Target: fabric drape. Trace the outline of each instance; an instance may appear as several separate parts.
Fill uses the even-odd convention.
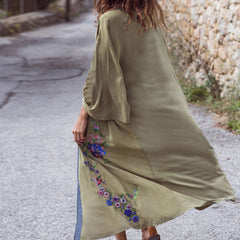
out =
[[[157,225],[177,217],[190,209],[202,210],[225,199],[236,200],[235,193],[217,159],[214,150],[192,117],[169,57],[163,32],[160,27],[138,35],[139,26],[135,14],[127,29],[128,13],[116,9],[102,14],[97,30],[95,49],[88,75],[83,90],[83,106],[89,115],[87,129],[87,139],[83,144],[78,146],[78,214],[74,240],[89,240],[103,238],[131,228],[139,229],[144,227]]]

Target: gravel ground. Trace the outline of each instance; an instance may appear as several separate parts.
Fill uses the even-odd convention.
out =
[[[0,111],[0,130],[1,134],[0,143],[1,175],[1,203],[0,207],[1,221],[0,239],[7,240],[69,240],[73,239],[76,220],[77,167],[77,146],[73,140],[71,131],[81,107],[82,97],[82,89],[93,52],[95,28],[91,25],[95,17],[87,13],[69,24],[60,24],[26,33],[14,38],[0,39],[0,82],[1,86]],[[215,149],[220,164],[236,192],[238,202],[223,201],[202,211],[193,209],[176,218],[156,227],[164,240],[235,240],[240,239],[240,146],[240,136],[223,129],[214,127],[212,116],[205,108],[190,106],[191,112],[207,138]],[[140,230],[129,229],[127,233],[130,240],[138,240],[142,238]],[[108,240],[115,238],[110,236]]]

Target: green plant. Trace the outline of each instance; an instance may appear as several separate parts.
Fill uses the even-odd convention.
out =
[[[1,6],[0,4],[0,19],[3,18],[7,17],[7,13]]]
[[[236,101],[232,100],[231,103],[231,105],[229,107],[230,113],[231,111],[234,115],[235,117],[235,113],[239,112],[240,110],[240,101]]]
[[[16,33],[14,29],[9,29],[9,33],[12,35]]]
[[[185,86],[183,89],[183,93],[185,94],[187,101],[192,102],[202,101],[205,100],[208,95],[207,88],[203,85],[199,86],[195,86],[194,85],[190,86]]]
[[[227,123],[228,127],[234,131],[235,131],[240,134],[240,120],[233,120],[235,121],[230,121]]]
[[[15,30],[18,32],[20,32],[22,28],[22,25],[20,23],[16,23],[18,24],[15,24]]]
[[[230,102],[230,104],[228,108],[227,107],[228,116],[229,116],[227,125],[233,130],[239,133],[240,133],[240,100],[235,99],[237,98],[232,98]]]

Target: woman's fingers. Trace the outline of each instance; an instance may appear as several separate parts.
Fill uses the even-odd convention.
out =
[[[78,132],[75,127],[74,127],[72,131],[72,132],[74,136],[74,141],[77,142],[79,141]]]
[[[74,135],[74,141],[77,142],[78,142],[78,134],[75,130]]]
[[[80,132],[79,135],[80,140],[83,141],[84,139],[84,132]]]
[[[80,132],[78,130],[76,134],[77,134],[77,141],[80,141]]]
[[[86,139],[86,136],[84,136],[87,128],[87,118],[79,116],[75,125],[72,132],[74,135],[74,141],[78,143],[78,144],[82,144]]]
[[[74,141],[77,142],[84,142],[86,139],[86,137],[85,137],[83,132],[77,131],[73,131],[74,137]]]

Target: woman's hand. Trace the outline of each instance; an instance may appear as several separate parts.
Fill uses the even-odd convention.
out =
[[[74,127],[72,131],[72,132],[74,136],[74,140],[77,144],[82,145],[85,140],[86,140],[86,136],[84,136],[87,126],[88,119],[88,115],[86,111],[85,111],[83,107],[82,107],[81,111],[78,117]]]

